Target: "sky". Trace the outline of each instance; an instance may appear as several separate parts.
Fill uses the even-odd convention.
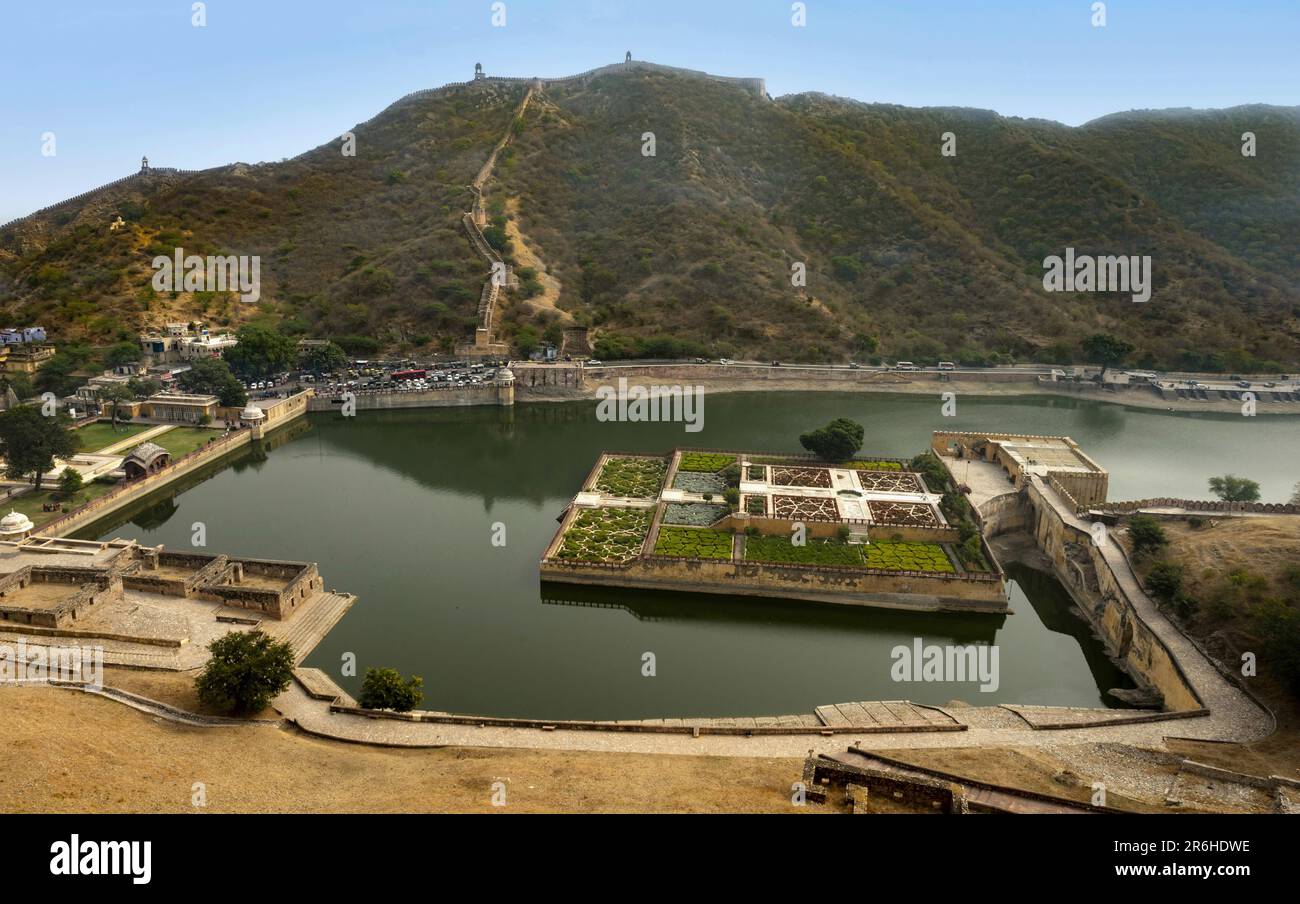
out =
[[[563,76],[621,60],[629,49],[635,58],[727,75],[764,77],[773,96],[808,91],[910,106],[966,106],[1078,125],[1108,113],[1143,108],[1233,106],[1246,103],[1300,105],[1300,0],[1111,0],[1105,3],[1105,27],[1094,27],[1093,0],[806,0],[806,26],[794,27],[789,0],[206,0],[206,26],[194,26],[193,0],[0,0],[0,223],[134,172],[145,154],[155,166],[199,169],[240,161],[253,163],[291,157],[334,138],[413,90],[469,79],[478,61],[490,75]],[[505,5],[505,26],[493,25],[493,5]]]

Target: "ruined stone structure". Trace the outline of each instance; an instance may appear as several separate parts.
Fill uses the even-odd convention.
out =
[[[37,566],[28,565],[0,577],[0,620],[48,628],[61,628],[73,623],[87,608],[113,600],[120,600],[123,586],[120,576],[111,569]]]
[[[939,432],[933,435],[932,450],[941,456],[960,459],[973,459],[997,464],[1003,469],[1017,489],[1023,488],[1031,475],[1053,480],[1082,506],[1105,502],[1108,490],[1108,473],[1091,459],[1068,437],[1054,437],[989,433]]]

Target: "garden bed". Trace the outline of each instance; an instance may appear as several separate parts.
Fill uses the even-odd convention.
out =
[[[704,529],[680,527],[661,527],[654,550],[655,555],[671,557],[719,560],[729,561],[732,557],[733,536],[730,532]]]
[[[721,475],[708,473],[678,471],[673,482],[673,488],[693,493],[703,494],[707,493],[720,496],[724,493],[728,485],[726,480]]]
[[[555,555],[556,559],[571,561],[623,564],[639,555],[653,519],[653,512],[649,509],[598,508],[583,510],[564,533],[561,544]]]
[[[869,505],[872,520],[879,524],[907,526],[940,527],[940,522],[932,507],[924,503],[905,503],[872,501]]]
[[[859,482],[863,489],[870,492],[889,493],[916,493],[925,492],[915,475],[907,473],[861,472],[857,475]]]
[[[773,467],[771,483],[776,486],[820,488],[831,488],[831,480],[830,471],[826,468],[788,467]]]
[[[744,556],[746,561],[765,562],[781,564],[798,564],[864,567],[863,546],[850,544],[837,540],[825,540],[809,539],[805,545],[796,546],[787,537],[751,536],[746,538]]]
[[[652,458],[610,458],[605,463],[595,484],[595,489],[610,495],[626,498],[648,498],[656,496],[660,492],[667,470],[667,463],[664,459]]]
[[[955,569],[942,546],[938,544],[888,541],[872,543],[864,547],[866,565],[872,569],[943,573],[955,573]]]
[[[704,503],[671,503],[666,506],[662,523],[675,525],[699,527],[708,527],[727,515],[730,511],[729,506]]]
[[[899,472],[904,470],[904,466],[900,462],[884,461],[849,461],[840,466],[846,469],[862,471],[884,471]]]
[[[687,452],[682,454],[679,464],[678,470],[689,472],[716,473],[737,461],[736,456],[714,453]]]
[[[838,504],[832,499],[814,497],[772,496],[773,517],[798,521],[840,521]]]

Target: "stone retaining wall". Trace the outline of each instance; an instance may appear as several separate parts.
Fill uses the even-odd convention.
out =
[[[1045,498],[1042,485],[1035,479],[1026,484],[1026,501],[1034,509],[1032,530],[1039,547],[1053,563],[1055,572],[1097,630],[1113,655],[1123,662],[1131,675],[1161,692],[1167,711],[1204,711],[1204,706],[1174,657],[1137,612],[1089,533],[1065,523],[1053,505]],[[1090,586],[1089,576],[1095,577],[1096,587]]]

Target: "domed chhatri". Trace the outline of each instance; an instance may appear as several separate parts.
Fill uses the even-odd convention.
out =
[[[145,442],[133,449],[126,457],[122,463],[128,479],[134,479],[156,473],[171,463],[171,455],[167,450],[151,442]]]
[[[34,529],[34,525],[30,518],[24,514],[12,510],[9,514],[0,519],[0,539],[7,540],[14,540],[23,539],[30,535]]]
[[[253,423],[265,420],[266,415],[262,409],[249,403],[240,413],[240,420],[245,423]]]

